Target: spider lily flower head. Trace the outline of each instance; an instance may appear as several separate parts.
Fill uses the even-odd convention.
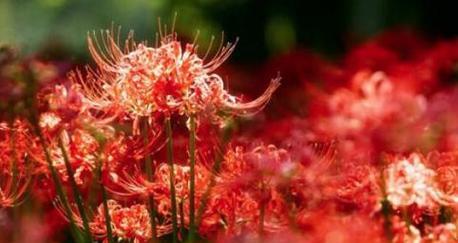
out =
[[[218,120],[217,112],[227,112],[237,115],[244,115],[256,112],[263,108],[279,85],[279,78],[273,79],[263,95],[249,103],[241,103],[240,99],[229,94],[224,88],[224,83],[221,77],[213,72],[230,56],[235,47],[235,43],[229,43],[220,46],[217,52],[210,61],[205,61],[205,57],[200,57],[197,52],[198,46],[194,43],[182,44],[177,38],[176,33],[163,35],[161,30],[159,43],[155,47],[148,46],[145,42],[136,43],[131,32],[125,43],[124,50],[119,43],[119,37],[115,37],[114,31],[106,31],[101,34],[101,41],[94,35],[88,35],[89,50],[98,67],[98,70],[87,69],[88,74],[85,78],[80,72],[75,72],[72,79],[82,84],[86,100],[93,108],[107,112],[126,115],[135,121],[142,117],[153,117],[155,113],[167,116],[174,114],[187,115],[198,114],[202,115],[209,114],[211,118]]]
[[[135,242],[147,242],[152,236],[152,231],[149,222],[149,213],[145,204],[134,204],[130,206],[123,206],[115,200],[111,199],[107,201],[108,208],[108,212],[110,216],[113,236],[121,240],[132,240]],[[90,229],[93,236],[99,239],[106,239],[107,235],[105,212],[103,204],[100,204],[94,214],[94,215],[89,224]],[[83,222],[81,217],[75,207],[72,207],[71,215],[66,215],[60,201],[56,201],[55,205],[58,210],[66,219],[73,218],[78,227],[83,228]],[[172,228],[169,221],[162,224],[157,225],[156,229],[157,237],[160,237],[171,232]]]
[[[78,84],[74,84],[70,87],[66,87],[62,85],[57,85],[51,88],[51,91],[45,91],[40,94],[40,100],[46,108],[40,115],[38,124],[45,138],[47,148],[50,153],[52,162],[61,177],[63,181],[67,181],[68,177],[66,170],[63,152],[59,145],[59,140],[61,140],[65,151],[69,159],[70,164],[73,169],[76,182],[81,185],[85,182],[96,167],[96,164],[99,159],[103,162],[102,168],[104,172],[113,170],[119,167],[127,166],[127,161],[132,162],[143,158],[145,154],[152,151],[160,134],[152,131],[147,134],[150,139],[149,143],[145,145],[142,138],[135,136],[126,136],[121,132],[115,132],[114,128],[108,124],[111,119],[93,113],[85,103]],[[36,144],[35,148],[31,154],[34,160],[38,162],[37,173],[49,175],[48,165],[44,151],[41,145]]]
[[[43,98],[42,97],[43,101],[47,103],[49,110],[58,113],[60,117],[64,120],[71,120],[79,116],[83,112],[85,111],[82,100],[83,97],[79,90],[79,86],[75,84],[68,88],[63,85],[56,85],[48,90],[49,94],[42,94]]]
[[[112,119],[94,114],[91,111],[89,106],[84,103],[84,97],[82,94],[80,84],[73,84],[69,87],[62,85],[56,85],[49,88],[45,89],[38,94],[38,98],[44,110],[40,115],[38,123],[44,135],[50,138],[54,137],[59,134],[62,130],[69,130],[85,128],[97,128],[98,131],[105,136],[110,136],[113,132],[113,128],[107,125]]]
[[[227,182],[233,181],[236,185],[251,184],[252,181],[257,181],[258,177],[261,176],[275,180],[289,177],[293,175],[299,165],[292,161],[289,154],[286,150],[278,148],[274,145],[261,145],[247,150],[241,146],[229,149],[224,156],[224,162],[218,175]]]
[[[31,182],[30,170],[29,166],[32,165],[27,163],[28,159],[28,147],[30,140],[29,132],[26,124],[21,120],[16,120],[12,125],[2,122],[0,125],[0,208],[7,207],[12,207],[18,204],[22,201],[27,190]]]
[[[77,184],[83,185],[87,178],[91,176],[93,169],[95,169],[98,157],[99,144],[95,137],[88,132],[82,129],[76,129],[72,131],[63,130],[59,135],[59,139],[61,139],[64,150],[68,157],[70,164],[74,171],[74,177]],[[57,139],[53,139],[48,142],[47,148],[50,154],[50,158],[53,165],[63,181],[68,181],[68,176],[65,164],[64,155]],[[48,163],[45,156],[44,151],[40,145],[31,153],[32,158],[37,162],[36,173],[40,174],[49,175],[50,172],[48,167]]]
[[[347,206],[351,206],[360,209],[365,209],[371,213],[379,210],[379,203],[382,197],[381,191],[378,182],[380,176],[377,170],[373,166],[356,163],[351,163],[346,170],[345,170],[341,179],[337,181],[337,187],[336,192],[338,201],[343,203]]]
[[[250,193],[239,188],[228,189],[227,187],[216,186],[213,190],[211,197],[210,197],[205,211],[202,216],[202,221],[198,231],[203,235],[214,236],[214,233],[219,231],[224,234],[229,235],[239,235],[247,231],[253,234],[258,228],[259,222],[260,204]]]
[[[385,172],[385,182],[387,198],[393,206],[395,208],[400,208],[415,205],[421,208],[430,209],[436,209],[441,205],[448,205],[455,200],[446,196],[440,189],[437,180],[437,175],[436,171],[426,166],[424,157],[419,154],[413,152],[409,157],[396,160],[388,166]]]
[[[295,165],[292,161],[287,151],[283,149],[280,149],[273,145],[262,145],[257,147],[245,154],[245,159],[253,166],[258,170],[264,174],[269,175],[277,175],[275,174],[283,175],[287,175],[291,174],[294,169]]]
[[[143,241],[147,242],[152,236],[152,232],[149,223],[149,214],[147,208],[144,204],[137,204],[129,207],[121,207],[120,205],[116,205],[110,212],[113,228],[114,234],[123,239],[134,239]]]
[[[145,198],[152,196],[156,202],[159,214],[165,217],[171,217],[171,202],[167,199],[171,197],[170,186],[170,167],[166,164],[159,164],[156,169],[152,181],[148,181],[141,173],[137,171],[132,175],[125,172],[122,175],[112,174],[113,188],[108,188],[112,193],[119,196],[128,197],[138,196]],[[190,170],[189,166],[183,165],[175,165],[174,168],[175,175],[174,180],[177,199],[183,203],[186,209],[188,206],[190,175]],[[197,202],[204,193],[210,181],[210,172],[204,167],[197,163],[196,168],[196,185],[195,196]],[[187,211],[185,211],[184,220],[186,224],[188,219]]]
[[[317,130],[329,135],[343,137],[354,136],[366,131],[371,131],[393,121],[393,116],[400,119],[395,121],[412,121],[418,118],[425,113],[427,106],[427,102],[425,97],[414,93],[400,90],[394,81],[383,72],[374,72],[360,71],[354,75],[351,81],[352,85],[352,89],[343,88],[337,90],[333,93],[324,101],[327,105],[328,116],[326,117],[317,119]]]
[[[106,172],[115,177],[118,177],[121,171],[132,171],[140,160],[143,160],[147,154],[152,154],[159,150],[163,145],[161,138],[162,133],[156,133],[152,130],[148,135],[149,141],[147,145],[140,136],[129,136],[122,133],[117,134],[106,142],[103,153],[101,155],[104,162],[102,169]]]
[[[68,182],[68,175],[62,149],[59,145],[60,140],[67,155],[71,166],[74,172],[74,176],[75,180],[78,185],[84,185],[92,178],[94,170],[101,161],[102,174],[104,182],[107,182],[106,177],[119,171],[124,170],[130,170],[137,165],[137,162],[143,159],[147,153],[152,153],[156,149],[160,134],[149,134],[151,140],[146,145],[142,139],[136,136],[127,136],[122,133],[111,134],[111,131],[103,133],[106,139],[104,143],[99,142],[98,134],[95,134],[88,130],[75,127],[71,129],[63,129],[55,136],[49,136],[47,140],[47,148],[53,165],[64,182]],[[44,151],[41,145],[36,144],[30,153],[32,159],[37,162],[35,167],[36,173],[47,175],[50,173]]]

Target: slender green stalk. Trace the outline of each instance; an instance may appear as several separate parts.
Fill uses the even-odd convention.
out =
[[[87,205],[92,208],[93,207],[98,207],[99,203],[98,201],[99,197],[99,193],[101,182],[100,184],[102,162],[100,158],[100,154],[101,154],[106,143],[106,139],[103,133],[101,132],[96,128],[89,125],[87,125],[83,128],[91,134],[91,136],[95,138],[99,145],[97,163],[96,162],[96,167],[92,172],[93,179],[90,186],[89,187],[89,191],[87,199]],[[92,212],[87,212],[90,213]]]
[[[93,180],[89,186],[89,190],[87,200],[87,205],[91,208],[96,207],[99,205],[97,204],[99,185],[99,180],[97,180],[98,174],[97,174],[98,172],[97,171],[93,171],[92,175],[95,179]],[[87,212],[90,213],[92,212]]]
[[[68,201],[63,188],[61,184],[56,170],[53,165],[51,157],[41,130],[36,122],[31,122],[34,126],[37,136],[38,134],[39,141],[43,149],[45,156],[51,175],[51,177],[55,185],[57,195],[61,203],[70,223],[71,231],[73,236],[77,242],[82,242],[81,236],[76,225],[72,215],[71,209],[69,205]]]
[[[115,243],[113,236],[111,225],[111,217],[109,213],[109,210],[107,201],[107,193],[105,188],[104,185],[101,185],[102,196],[103,200],[104,213],[106,226],[107,230],[107,234],[108,242],[111,243]]]
[[[33,73],[30,68],[26,68],[24,75],[24,79],[27,83],[25,91],[25,107],[27,107],[26,113],[29,121],[39,139],[39,142],[43,149],[50,173],[56,189],[57,196],[61,203],[68,218],[70,225],[70,230],[73,237],[76,242],[84,242],[79,231],[72,216],[71,209],[69,205],[63,188],[60,182],[57,172],[54,167],[52,161],[50,154],[48,150],[46,141],[39,126],[38,117],[37,102],[35,98],[38,85],[38,83]]]
[[[170,118],[166,118],[165,121],[165,125],[167,140],[167,162],[169,166],[170,172],[170,186],[171,200],[172,220],[172,224],[173,232],[172,239],[173,243],[176,243],[177,241],[178,226],[177,223],[177,207],[175,187],[175,183],[174,181],[175,179],[173,151],[173,137],[171,123]]]
[[[196,138],[196,125],[195,116],[193,115],[189,117],[189,150],[190,172],[190,190],[189,201],[190,199],[189,206],[189,229],[188,242],[194,242],[194,236],[196,228],[195,223],[195,172]]]
[[[96,180],[99,181],[102,196],[104,212],[106,229],[107,229],[107,238],[109,243],[115,243],[113,236],[111,224],[111,217],[109,213],[107,192],[101,180],[102,178],[102,162],[100,156],[98,156],[97,161],[98,161],[96,171]],[[104,144],[102,144],[100,150],[101,151],[102,151]]]
[[[77,206],[78,209],[81,216],[85,233],[85,238],[88,242],[92,242],[91,232],[89,227],[89,223],[84,204],[81,194],[77,186],[76,182],[74,178],[74,173],[72,168],[71,167],[68,155],[61,138],[60,135],[58,139],[58,144],[63,156],[69,180]]]
[[[152,232],[152,238],[153,242],[156,242],[157,240],[157,234],[156,217],[156,212],[154,200],[152,196],[150,196],[152,195],[148,196],[148,201],[149,211],[150,221]]]
[[[148,202],[150,221],[152,232],[152,239],[154,243],[157,239],[156,238],[157,234],[156,223],[156,212],[154,202],[154,200],[150,194],[148,197]],[[151,155],[149,152],[146,154],[145,161],[145,170],[147,177],[148,181],[152,181],[153,179],[152,162]],[[146,150],[146,146],[148,146],[149,142],[148,135],[148,131],[149,129],[148,124],[145,120],[145,124],[142,131],[144,140],[144,145]]]
[[[179,204],[180,221],[180,232],[181,238],[183,238],[185,234],[185,224],[184,207],[184,202],[181,200]]]

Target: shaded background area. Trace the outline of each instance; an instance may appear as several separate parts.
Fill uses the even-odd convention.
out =
[[[240,36],[240,43],[230,62],[243,63],[254,63],[298,47],[305,47],[328,57],[338,57],[349,47],[390,27],[405,26],[413,28],[432,38],[455,36],[458,32],[455,15],[456,9],[454,1],[374,0],[325,1],[263,0],[142,0],[133,1],[125,0],[82,0],[78,1],[64,0],[0,0],[0,43],[14,43],[25,54],[46,49],[48,54],[54,57],[61,55],[79,60],[88,58],[85,37],[88,30],[107,28],[113,22],[123,26],[124,30],[135,29],[137,39],[153,39],[157,24],[157,17],[162,17],[166,23],[176,10],[178,14],[177,31],[191,39],[197,29],[201,30],[199,44],[204,48],[212,35],[218,36],[224,30],[229,41]]]

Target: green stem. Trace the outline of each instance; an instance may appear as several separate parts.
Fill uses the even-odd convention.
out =
[[[170,186],[171,200],[172,220],[173,236],[172,234],[173,239],[173,243],[176,243],[177,241],[178,226],[177,225],[177,207],[175,187],[175,181],[174,183],[175,177],[174,173],[173,142],[173,137],[171,123],[170,119],[169,117],[165,119],[165,121],[166,135],[168,140],[167,143],[167,162],[170,168]]]
[[[69,180],[77,206],[78,209],[81,216],[85,233],[85,237],[87,241],[88,242],[92,242],[91,232],[89,227],[89,223],[87,215],[85,209],[81,194],[77,186],[76,182],[74,178],[74,173],[72,168],[71,167],[68,155],[65,148],[61,138],[60,135],[58,139],[58,144],[62,153],[64,160],[64,161],[68,175]]]
[[[98,173],[97,171],[93,171],[92,175],[94,179],[89,186],[89,190],[87,200],[87,204],[90,208],[99,206],[98,205],[97,202],[98,197],[99,184],[99,180],[96,178],[98,177],[97,173]],[[90,211],[89,213],[91,213]]]
[[[149,195],[148,198],[149,215],[152,233],[152,238],[153,242],[156,242],[157,231],[156,226],[156,213],[153,196]],[[145,170],[147,177],[148,181],[152,181],[153,180],[153,176],[152,163],[151,155],[148,151],[145,158]],[[149,129],[147,121],[145,121],[145,123],[144,127],[142,131],[144,140],[144,145],[146,150],[149,143],[148,135],[148,131]]]
[[[59,180],[58,174],[53,165],[51,157],[46,145],[46,141],[39,126],[38,117],[38,113],[36,97],[36,92],[38,89],[38,83],[33,73],[29,67],[27,67],[24,74],[24,80],[28,82],[24,93],[26,98],[24,99],[25,107],[28,107],[27,113],[28,119],[34,130],[39,139],[39,142],[43,149],[50,173],[56,189],[57,195],[64,208],[65,213],[67,214],[70,225],[70,230],[72,235],[76,242],[82,242],[81,236],[73,218],[71,213],[71,209],[69,205],[63,188]]]
[[[196,138],[196,125],[195,116],[191,115],[189,118],[190,123],[189,126],[189,150],[190,172],[190,190],[189,201],[190,199],[189,206],[189,229],[188,242],[194,242],[195,226],[195,172]]]
[[[99,154],[97,161],[98,161],[96,170],[97,174],[96,180],[99,181],[102,195],[103,204],[105,220],[105,223],[107,231],[107,238],[109,243],[115,243],[113,236],[111,225],[111,217],[109,212],[108,203],[108,199],[107,192],[104,185],[103,186],[102,177],[102,162]],[[100,152],[103,151],[103,147],[104,145],[103,143],[100,147]]]
[[[48,168],[50,171],[52,179],[55,185],[57,195],[59,199],[68,218],[71,227],[71,231],[74,238],[77,242],[82,242],[82,240],[74,220],[72,216],[72,212],[63,188],[60,182],[57,172],[54,167],[50,154],[46,145],[46,142],[40,129],[38,123],[31,122],[34,126],[37,136],[38,134],[39,141],[43,149],[45,156],[45,158],[48,164]]]
[[[113,236],[111,225],[111,217],[109,213],[109,210],[107,200],[107,193],[105,188],[103,184],[101,184],[101,188],[102,194],[104,211],[106,227],[107,229],[107,234],[108,242],[111,243],[115,243]]]
[[[180,221],[180,232],[181,238],[183,238],[185,234],[185,223],[184,208],[183,203],[184,205],[184,201],[181,200],[179,204]]]

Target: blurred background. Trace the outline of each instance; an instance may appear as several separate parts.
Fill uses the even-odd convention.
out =
[[[178,12],[177,29],[181,36],[192,38],[198,28],[200,32],[199,44],[204,48],[212,35],[219,36],[223,30],[228,40],[240,39],[239,45],[230,61],[234,63],[255,63],[300,47],[304,47],[326,57],[338,58],[350,47],[388,28],[397,27],[410,27],[431,38],[454,37],[458,32],[458,26],[456,22],[454,1],[376,0],[320,1],[266,0],[96,0],[0,0],[0,43],[12,44],[20,49],[23,55],[40,51],[54,58],[61,56],[81,61],[85,60],[88,56],[85,38],[87,31],[110,27],[112,22],[123,27],[126,33],[128,29],[134,29],[138,40],[153,38],[157,25],[157,18],[161,17],[165,23],[169,22],[175,12]]]

